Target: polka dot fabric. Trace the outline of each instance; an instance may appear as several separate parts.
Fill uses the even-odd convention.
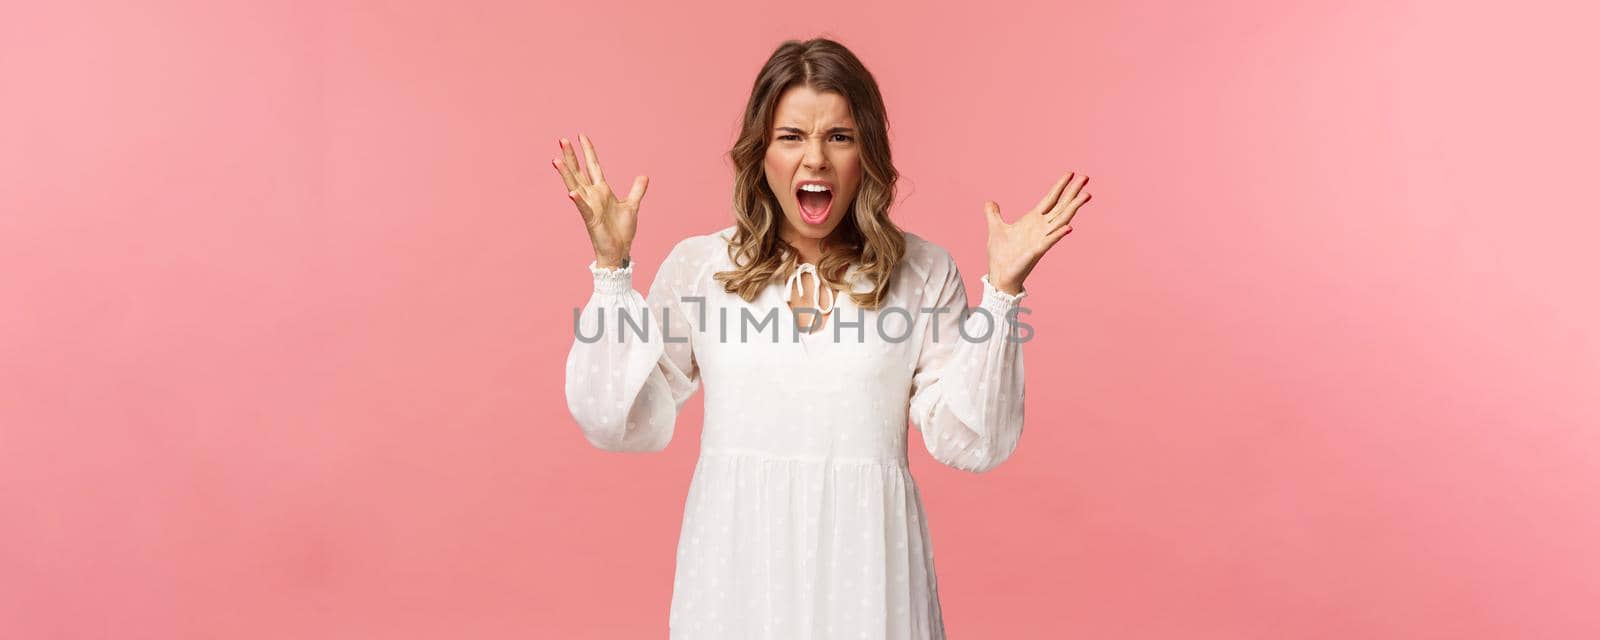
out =
[[[566,396],[569,409],[591,445],[608,451],[645,452],[663,450],[673,436],[678,410],[702,384],[707,395],[700,453],[689,484],[678,545],[669,627],[671,639],[810,639],[925,640],[945,638],[928,520],[907,460],[908,427],[916,423],[927,451],[942,464],[976,473],[992,469],[1015,451],[1023,426],[1024,382],[1022,343],[1008,337],[1014,321],[1006,316],[1028,292],[1008,296],[983,277],[982,310],[960,318],[969,303],[961,275],[947,250],[907,232],[907,255],[893,276],[886,307],[866,311],[842,293],[825,326],[813,334],[797,330],[780,281],[770,284],[753,303],[723,291],[713,274],[734,268],[726,252],[733,227],[679,241],[664,261],[646,297],[633,288],[632,269],[590,269],[595,285],[567,360]]]

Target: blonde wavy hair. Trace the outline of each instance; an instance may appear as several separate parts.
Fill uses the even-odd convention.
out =
[[[851,263],[858,264],[857,275],[874,286],[867,293],[846,289],[857,307],[877,310],[888,293],[891,274],[905,253],[905,234],[888,218],[899,174],[892,164],[887,132],[888,120],[876,80],[853,53],[837,42],[823,37],[804,41],[785,40],[768,59],[757,76],[745,110],[740,135],[729,153],[735,172],[733,201],[736,229],[727,250],[735,269],[714,274],[726,291],[752,302],[766,285],[799,266],[799,254],[777,235],[783,218],[781,205],[767,183],[764,166],[777,105],[784,92],[794,86],[808,86],[819,92],[836,92],[848,100],[860,144],[864,176],[853,202],[834,232],[822,242],[822,255],[816,267],[825,285],[838,289]]]

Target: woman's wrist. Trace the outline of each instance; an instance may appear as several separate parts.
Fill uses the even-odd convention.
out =
[[[604,267],[597,261],[590,264],[590,268],[596,292],[607,294],[625,294],[632,289],[632,269],[625,265],[620,267]]]
[[[1020,294],[1023,290],[1022,283],[1009,280],[992,278],[992,276],[988,276],[990,284],[1001,292],[1014,296]]]
[[[1030,294],[1025,290],[1019,290],[1015,293],[1004,291],[990,280],[990,276],[986,274],[981,279],[983,283],[983,293],[980,300],[979,306],[998,316],[1005,316],[1020,305],[1021,300]]]

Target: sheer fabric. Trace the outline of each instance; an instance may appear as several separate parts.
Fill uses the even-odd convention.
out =
[[[907,425],[914,422],[931,457],[946,465],[974,473],[990,470],[1014,453],[1023,427],[1024,376],[1020,318],[1012,313],[1027,292],[1008,296],[983,277],[982,312],[962,313],[969,304],[962,277],[947,250],[907,232],[907,256],[893,276],[886,307],[865,311],[841,291],[824,326],[814,334],[799,331],[782,282],[772,282],[753,303],[723,291],[713,274],[734,268],[726,252],[733,227],[683,240],[668,253],[645,296],[634,288],[632,267],[605,270],[589,264],[595,290],[582,311],[565,369],[568,408],[590,444],[609,452],[660,451],[672,440],[680,408],[702,385],[706,393],[700,452],[687,488],[669,617],[671,639],[855,639],[923,640],[944,638],[932,544],[921,498],[907,466]]]

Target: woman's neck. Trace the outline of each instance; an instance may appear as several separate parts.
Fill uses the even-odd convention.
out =
[[[820,242],[814,239],[803,238],[798,241],[789,241],[790,246],[799,254],[799,261],[802,263],[811,263],[816,264],[820,262],[821,256],[821,249]]]
[[[779,236],[798,254],[800,263],[806,263],[819,264],[823,251],[824,239],[809,238],[797,233],[792,233],[785,237],[783,233]],[[839,232],[836,228],[835,233]]]

